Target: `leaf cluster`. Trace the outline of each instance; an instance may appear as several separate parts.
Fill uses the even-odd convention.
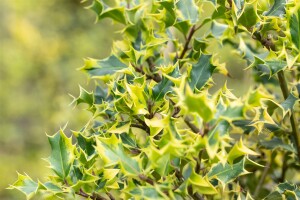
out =
[[[26,175],[19,175],[18,180],[10,187],[22,191],[29,198],[39,192],[51,198],[76,198],[80,196],[90,199],[239,199],[276,198],[299,199],[300,195],[296,180],[285,183],[287,172],[299,169],[300,137],[298,123],[299,77],[298,73],[299,61],[300,10],[297,1],[223,0],[158,0],[150,1],[144,0],[110,1],[94,0],[88,8],[96,12],[97,20],[108,18],[120,25],[122,40],[114,42],[111,55],[103,59],[87,59],[81,70],[87,72],[96,83],[96,89],[91,93],[80,87],[80,96],[74,99],[75,104],[85,103],[93,116],[89,123],[79,131],[74,131],[71,138],[67,137],[63,130],[49,137],[52,153],[48,160],[54,173],[46,183],[36,182]],[[225,84],[216,91],[210,90],[214,84],[214,74],[220,74],[229,79],[228,63],[221,62],[222,56],[217,50],[227,45],[231,47],[230,55],[243,57],[255,80],[252,90],[240,97],[236,97]],[[216,44],[211,51],[211,43]]]

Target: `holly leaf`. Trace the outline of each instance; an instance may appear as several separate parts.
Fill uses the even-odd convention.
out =
[[[251,27],[253,26],[258,22],[259,18],[257,14],[257,2],[253,1],[254,2],[246,2],[244,5],[242,13],[238,17],[238,23],[246,27]]]
[[[264,148],[273,150],[276,149],[280,149],[295,153],[298,151],[290,144],[286,144],[281,138],[275,137],[270,140],[262,140],[259,142],[261,146],[266,147]]]
[[[184,104],[187,108],[189,112],[194,112],[199,114],[203,119],[203,120],[207,122],[213,118],[214,114],[214,108],[211,101],[208,99],[206,94],[194,94],[189,86],[188,88],[187,86],[184,102]]]
[[[300,50],[300,8],[296,13],[291,16],[289,22],[289,28],[292,41],[295,47],[299,50]]]
[[[198,20],[198,14],[199,16],[198,9],[198,8],[195,3],[194,0],[179,0],[176,5],[180,13],[180,15],[179,15],[182,20],[183,21],[188,20],[191,24],[195,24]]]
[[[223,185],[233,181],[234,180],[238,177],[247,173],[248,173],[244,168],[245,159],[242,159],[241,161],[235,164],[231,165],[230,165],[226,163],[223,166],[223,163],[220,163],[211,168],[207,175],[210,180],[215,178],[220,181]]]
[[[190,77],[189,84],[190,86],[193,90],[196,89],[200,90],[207,82],[212,76],[213,72],[216,67],[212,65],[210,61],[211,57],[211,55],[208,55],[202,54],[200,57],[198,62],[192,66],[192,68],[190,72]]]
[[[81,70],[88,72],[92,77],[97,76],[103,76],[108,74],[112,74],[119,70],[126,68],[127,66],[119,60],[116,56],[113,55],[111,56],[101,60],[91,59],[87,59],[86,58],[84,67],[81,68]]]
[[[119,163],[123,171],[126,175],[134,175],[139,174],[141,170],[137,161],[129,156],[128,156],[123,147],[120,140],[117,138],[115,134],[112,134],[110,138],[106,138],[98,137],[96,141],[97,145],[97,150],[100,156],[104,162],[106,166],[111,166]]]
[[[288,97],[285,101],[280,104],[283,110],[284,114],[284,116],[287,112],[292,111],[295,104],[298,100],[297,96],[296,98],[291,92]]]
[[[61,129],[59,132],[52,136],[48,136],[48,139],[51,146],[51,154],[49,158],[47,159],[50,163],[50,167],[60,178],[65,179],[68,175],[70,171],[70,169],[74,160],[74,147],[72,144],[72,140],[65,135]]]
[[[265,13],[263,14],[266,16],[279,16],[285,14],[285,10],[286,0],[274,0],[274,3],[270,9],[271,10],[269,10]]]
[[[175,85],[174,84],[170,79],[165,76],[163,76],[161,81],[153,87],[152,91],[153,93],[153,97],[155,101],[161,100],[167,93],[172,91],[171,87]],[[177,67],[175,67],[173,71],[168,74],[169,77],[175,78],[179,77],[179,68]]]
[[[27,175],[23,175],[18,173],[18,178],[16,182],[7,189],[16,189],[20,191],[25,194],[27,199],[29,199],[37,192],[38,188],[38,183],[34,181]]]

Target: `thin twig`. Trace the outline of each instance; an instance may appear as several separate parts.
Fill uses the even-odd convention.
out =
[[[298,128],[297,120],[296,120],[294,115],[291,111],[290,121],[292,129],[292,132],[296,142],[296,144],[298,155],[298,159],[300,162],[300,134]],[[285,76],[283,71],[279,71],[277,74],[281,90],[283,94],[285,100],[286,99],[287,99],[289,95],[289,92]]]
[[[191,41],[192,37],[196,31],[195,25],[193,25],[190,30],[188,35],[186,39],[186,41],[184,45],[183,51],[181,53],[179,57],[179,59],[183,59],[183,58],[188,50],[190,41]]]
[[[266,165],[262,174],[260,178],[259,182],[256,187],[255,189],[254,196],[253,194],[254,199],[257,199],[258,196],[261,189],[262,189],[264,182],[269,170],[271,165],[272,160],[272,158],[270,162],[267,162],[267,165]]]
[[[139,178],[143,181],[144,181],[150,184],[150,185],[154,185],[154,180],[153,180],[150,178],[142,174],[139,174]]]
[[[195,171],[198,175],[199,174],[201,170],[201,166],[202,156],[204,149],[200,150],[200,151],[198,155],[198,158]]]
[[[288,157],[287,153],[283,154],[283,161],[281,171],[281,176],[278,181],[280,182],[284,182],[285,181],[285,177],[288,167],[287,163]]]
[[[187,116],[186,118],[185,116],[184,121],[187,125],[193,132],[202,136],[203,136],[203,134],[202,130],[197,127],[197,126],[192,123],[191,122]]]

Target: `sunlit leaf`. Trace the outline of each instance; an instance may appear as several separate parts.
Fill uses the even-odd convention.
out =
[[[63,179],[67,177],[68,176],[75,157],[74,156],[74,147],[72,144],[72,140],[66,136],[64,132],[62,130],[52,136],[48,136],[49,142],[51,146],[51,155],[48,159],[50,166],[59,177]]]

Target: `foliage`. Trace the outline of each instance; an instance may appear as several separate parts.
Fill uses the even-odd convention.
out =
[[[93,116],[87,125],[79,131],[73,131],[72,138],[66,136],[63,130],[48,138],[53,152],[48,160],[54,173],[46,183],[36,182],[26,175],[19,175],[18,180],[9,188],[21,190],[29,198],[38,193],[54,198],[76,198],[80,196],[90,199],[258,199],[282,198],[293,199],[299,198],[297,179],[286,182],[286,174],[293,170],[299,170],[300,144],[298,121],[299,78],[298,74],[299,60],[299,4],[295,1],[228,1],[222,0],[210,1],[180,0],[148,1],[144,0],[124,1],[107,1],[94,0],[89,8],[96,12],[98,20],[108,18],[121,25],[122,40],[114,42],[112,54],[108,57],[100,60],[87,59],[81,70],[87,72],[98,85],[92,93],[82,88],[79,97],[73,99],[75,104],[85,103]],[[229,78],[228,64],[221,62],[222,58],[218,51],[210,51],[209,45],[213,42],[217,43],[217,49],[231,44],[232,51],[227,53],[233,56],[241,56],[248,64],[247,70],[251,70],[255,81],[251,91],[238,98],[228,89],[226,84],[215,91],[210,90],[214,84],[214,74],[221,74]]]

